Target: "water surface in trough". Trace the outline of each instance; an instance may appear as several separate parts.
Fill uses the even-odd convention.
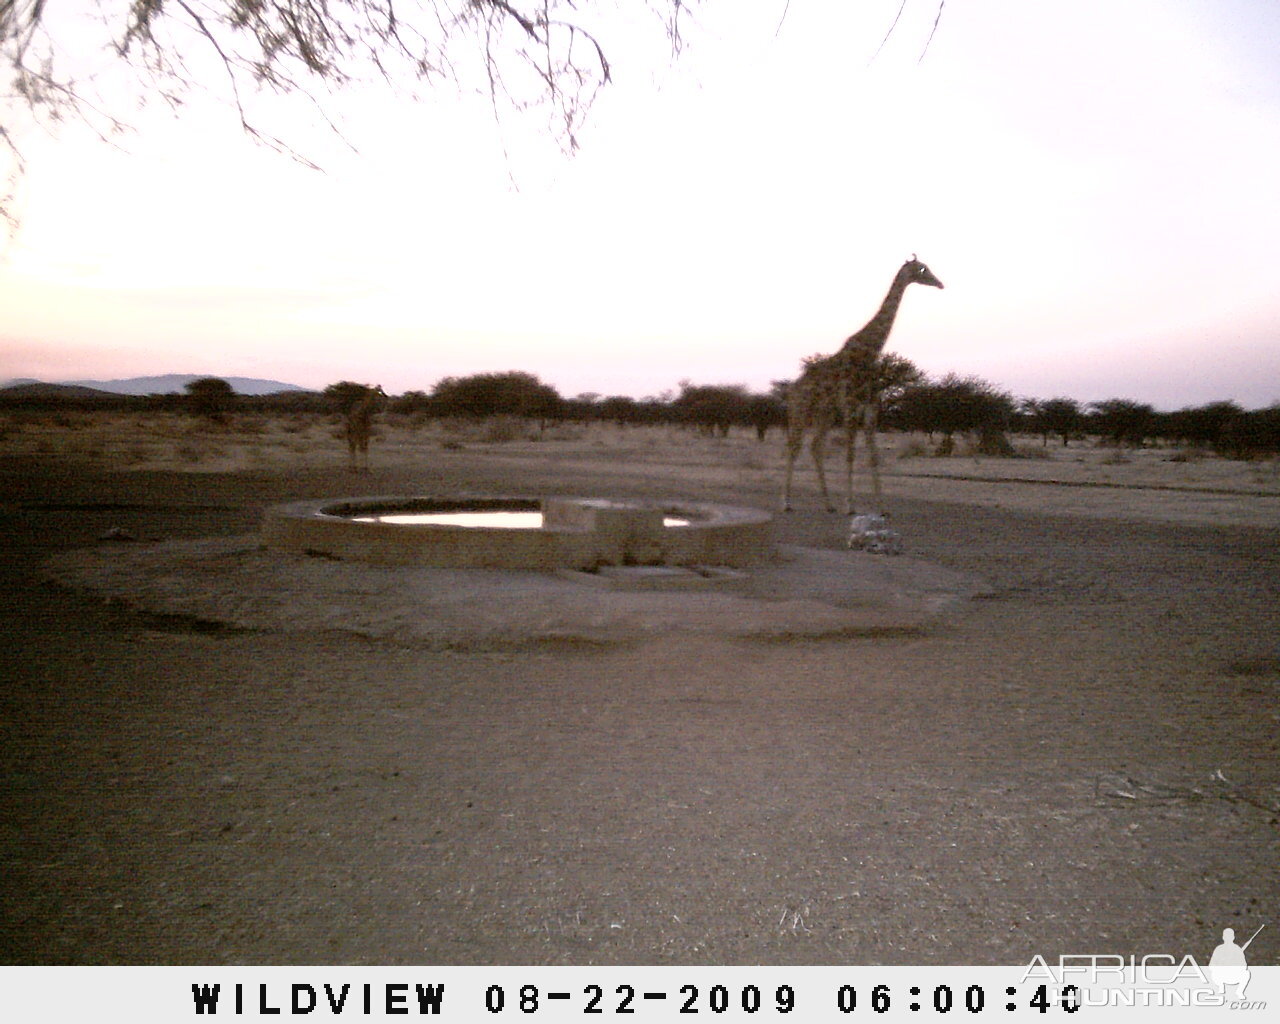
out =
[[[516,511],[487,510],[483,511],[458,511],[386,513],[353,517],[357,522],[376,522],[401,525],[442,525],[478,528],[538,529],[543,527],[543,515],[541,511]],[[664,527],[677,527],[689,525],[690,519],[669,515],[664,517]]]

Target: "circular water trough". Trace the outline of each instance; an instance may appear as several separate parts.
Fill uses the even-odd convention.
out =
[[[659,503],[588,498],[454,497],[396,496],[305,501],[270,508],[264,517],[263,534],[268,549],[386,565],[415,565],[454,568],[595,570],[603,566],[748,566],[772,559],[771,516],[761,511],[706,503]]]

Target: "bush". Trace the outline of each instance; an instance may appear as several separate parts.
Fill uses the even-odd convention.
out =
[[[975,449],[977,454],[991,457],[1016,458],[1018,454],[1003,430],[988,427],[981,430]]]
[[[185,385],[189,407],[196,414],[217,422],[223,422],[235,403],[236,397],[234,390],[227,381],[216,377],[206,377],[194,380]]]

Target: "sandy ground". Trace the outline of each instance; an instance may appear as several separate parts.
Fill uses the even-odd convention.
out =
[[[253,458],[229,433],[217,458],[192,437],[185,455],[147,431],[24,422],[10,427],[0,447],[6,625],[1,649],[0,958],[7,963],[1013,963],[1074,952],[1209,954],[1225,926],[1248,932],[1280,919],[1280,504],[1273,466],[1086,451],[1007,461],[905,458],[891,466],[889,506],[913,561],[988,587],[919,629],[817,637],[663,628],[560,639],[530,635],[439,645],[405,634],[227,624],[200,615],[160,616],[50,581],[47,567],[89,550],[239,543],[271,502],[366,493],[591,493],[772,507],[776,503],[778,443],[591,434],[503,444],[414,438],[387,426],[370,475],[349,474],[327,427],[298,425],[290,438],[315,434],[304,456],[260,430]],[[839,556],[842,523],[809,501],[777,524],[780,542]],[[1265,929],[1249,952],[1251,963],[1277,963],[1280,937]],[[112,527],[143,539],[137,546],[97,540]]]

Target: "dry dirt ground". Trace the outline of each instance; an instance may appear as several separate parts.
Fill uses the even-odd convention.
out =
[[[311,497],[460,491],[593,494],[775,506],[779,443],[619,433],[493,444],[384,429],[369,476],[350,474],[327,427],[307,447],[226,436],[216,457],[192,434],[176,457],[140,425],[85,441],[101,424],[26,421],[0,439],[0,580],[7,604],[0,655],[0,962],[13,963],[1013,964],[1075,952],[1209,954],[1225,926],[1247,934],[1269,922],[1249,952],[1252,964],[1280,961],[1280,492],[1274,467],[1084,450],[1018,460],[904,458],[890,466],[888,505],[914,559],[987,583],[988,591],[922,628],[822,638],[749,638],[661,629],[650,635],[438,645],[339,631],[220,628],[215,621],[153,615],[49,582],[45,565],[117,528],[146,541],[242,536],[255,530],[266,505]],[[808,496],[776,529],[782,543],[839,551],[843,525]]]

